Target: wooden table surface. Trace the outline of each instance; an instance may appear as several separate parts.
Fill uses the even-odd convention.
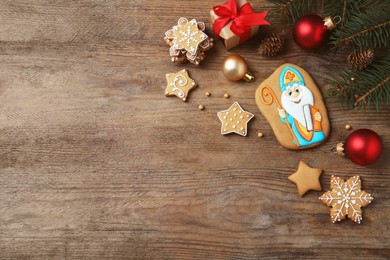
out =
[[[326,87],[324,79],[344,67],[347,51],[306,52],[295,45],[289,35],[286,50],[276,58],[264,58],[257,54],[259,37],[232,50],[246,58],[257,80],[250,84],[228,82],[219,71],[222,62],[228,53],[217,40],[215,48],[206,53],[206,59],[202,66],[172,64],[162,35],[182,16],[206,22],[208,33],[212,36],[208,10],[222,1],[214,1],[58,0],[1,0],[0,8],[0,258],[73,259],[121,258],[140,259],[238,259],[283,258],[390,258],[390,166],[388,162],[390,139],[390,107],[385,107],[380,111],[350,111],[337,101],[328,105],[332,129],[329,139],[319,147],[303,151],[289,151],[279,145],[270,127],[255,105],[254,94],[257,86],[282,63],[291,62],[307,69],[322,90]],[[334,224],[330,221],[329,210],[318,198],[323,192],[310,191],[301,199],[294,185],[286,178],[296,170],[300,160],[325,170],[320,180],[324,190],[328,190],[331,174],[346,178],[359,174],[363,181],[363,188],[374,196],[374,202],[363,209],[364,218],[360,226],[349,220]],[[369,167],[358,166],[330,152],[331,148],[351,132],[343,128],[348,122],[355,128],[369,128],[381,134],[386,150],[379,162]],[[236,135],[222,136],[216,112],[228,108],[235,100],[256,116],[250,123],[247,138]],[[186,68],[199,84],[185,104],[176,97],[164,97],[165,74]],[[253,1],[256,11],[261,11],[264,1]],[[257,138],[257,131],[264,132],[264,139]],[[231,95],[230,99],[222,98],[225,91]],[[197,110],[200,103],[207,108],[203,111]],[[212,97],[205,97],[205,91],[211,91]]]

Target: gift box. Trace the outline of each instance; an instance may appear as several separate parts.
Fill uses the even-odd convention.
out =
[[[246,41],[257,34],[260,25],[270,25],[264,18],[267,14],[267,12],[255,13],[254,12],[250,4],[245,0],[230,0],[222,5],[214,6],[212,11],[210,12],[213,29],[215,35],[220,38],[227,50],[229,50],[238,45]]]

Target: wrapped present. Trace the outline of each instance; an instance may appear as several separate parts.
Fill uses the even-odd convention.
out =
[[[250,4],[245,0],[230,0],[222,5],[214,6],[212,11],[210,12],[211,16],[211,21],[213,24],[213,30],[215,35],[219,37],[226,48],[228,50],[246,41],[257,34],[260,25],[269,25],[269,23],[264,19],[268,12],[255,13]]]

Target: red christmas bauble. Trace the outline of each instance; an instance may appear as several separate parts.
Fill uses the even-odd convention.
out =
[[[377,133],[371,130],[367,129],[360,129],[353,132],[349,135],[345,141],[344,146],[344,152],[347,157],[353,162],[359,165],[366,165],[371,164],[378,160],[382,153],[383,148],[383,144],[381,139]]]
[[[329,32],[328,27],[324,24],[324,19],[319,16],[315,15],[306,15],[299,18],[295,24],[293,30],[293,38],[297,45],[298,45],[302,48],[312,50],[322,47],[329,37]]]

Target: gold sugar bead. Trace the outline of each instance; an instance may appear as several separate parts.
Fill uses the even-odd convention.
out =
[[[200,105],[198,106],[199,110],[204,110],[205,107],[202,105]]]
[[[262,138],[263,137],[263,133],[262,132],[258,132],[258,134],[257,134],[259,138]]]
[[[345,127],[346,130],[349,130],[353,127],[349,124],[346,124]]]
[[[224,98],[228,99],[230,97],[228,93],[225,93],[224,96]]]
[[[205,94],[207,97],[211,96],[211,93],[210,92],[206,92]]]

